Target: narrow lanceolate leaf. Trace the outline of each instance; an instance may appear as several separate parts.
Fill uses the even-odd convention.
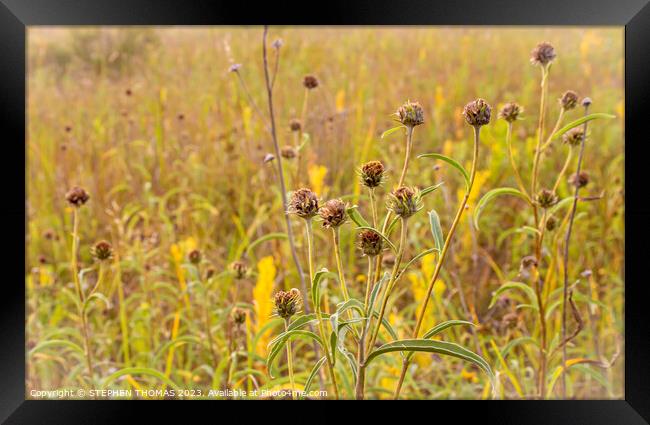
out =
[[[276,233],[270,233],[261,237],[250,243],[246,249],[246,252],[249,253],[256,247],[261,244],[267,241],[275,239],[287,239],[288,237],[286,233],[278,232],[274,232]]]
[[[314,305],[320,305],[320,285],[324,279],[336,279],[339,277],[335,273],[329,272],[328,268],[323,268],[314,274],[314,278],[312,284],[311,291],[312,301]]]
[[[434,240],[435,246],[440,252],[444,244],[444,238],[440,223],[439,217],[435,210],[431,210],[428,214],[429,214],[429,218],[431,230]]]
[[[502,293],[512,289],[519,289],[523,291],[527,296],[532,306],[537,306],[538,301],[534,289],[523,283],[510,281],[505,283],[496,290],[493,294],[490,304],[488,308],[491,308],[496,302],[498,298]]]
[[[370,225],[361,215],[358,210],[358,206],[354,205],[354,206],[347,208],[346,211],[351,220],[358,226],[363,227],[370,227]]]
[[[506,195],[516,196],[521,198],[529,202],[528,198],[518,190],[513,188],[502,187],[504,188],[497,188],[489,191],[480,199],[475,208],[473,218],[474,224],[476,229],[480,230],[478,223],[480,215],[485,207],[490,201],[499,196]]]
[[[391,352],[399,351],[400,352],[428,352],[455,357],[475,364],[485,372],[493,383],[494,375],[489,365],[483,358],[469,350],[457,344],[443,341],[436,341],[425,339],[406,339],[391,342],[383,345],[372,352],[368,357],[366,361],[366,365],[379,356]]]
[[[165,376],[164,374],[157,370],[149,368],[139,367],[127,367],[119,370],[113,373],[104,379],[101,384],[102,389],[106,388],[114,381],[122,376],[127,375],[142,375],[151,376],[156,378],[162,382],[176,390],[180,390],[180,387],[170,379]]]
[[[401,129],[406,129],[406,127],[402,125],[400,125],[387,130],[382,133],[381,138],[382,139],[391,134]]]
[[[379,231],[369,226],[361,226],[356,229],[358,230],[369,230],[373,231],[383,238],[382,239],[389,245],[389,246],[394,253],[397,253],[397,249],[393,243],[384,235]]]
[[[373,312],[376,299],[383,285],[388,281],[390,277],[390,273],[389,272],[385,272],[383,276],[380,280],[381,281],[376,282],[371,292],[368,308],[370,309],[368,310]]]
[[[315,378],[319,370],[327,359],[324,355],[323,357],[319,359],[313,367],[304,385],[304,393],[308,393]]]
[[[441,154],[435,153],[429,153],[427,154],[422,154],[417,157],[420,158],[432,158],[441,160],[451,165],[459,171],[460,171],[464,178],[467,189],[470,185],[470,178],[469,174],[462,165],[455,160],[451,158]]]
[[[49,347],[55,347],[57,346],[71,349],[76,352],[82,356],[86,355],[85,354],[84,350],[78,345],[68,340],[54,339],[51,340],[42,342],[37,345],[29,351],[29,356],[39,352]]]
[[[422,197],[432,192],[433,192],[439,188],[444,184],[444,182],[440,182],[440,183],[428,187],[420,191],[420,197]]]
[[[287,330],[288,331],[301,328],[306,325],[313,322],[317,321],[317,317],[315,313],[310,313],[312,314],[303,315],[299,316],[288,325]]]
[[[476,326],[474,323],[466,321],[460,320],[450,320],[441,323],[435,326],[424,334],[421,339],[427,339],[431,338],[449,328],[453,326],[465,325]],[[415,352],[410,352],[406,358],[410,360],[414,353]]]
[[[602,118],[607,118],[611,119],[616,117],[614,115],[603,113],[593,113],[580,118],[566,125],[560,129],[555,133],[554,132],[553,138],[557,138],[561,136],[565,133],[573,128],[577,127],[589,121]]]
[[[277,356],[285,347],[286,342],[298,337],[315,340],[319,345],[323,346],[322,342],[319,336],[312,332],[304,330],[295,329],[295,330],[283,332],[282,334],[275,338],[273,343],[270,346],[269,355],[268,353],[266,363],[271,378],[275,378],[272,370],[273,361]]]

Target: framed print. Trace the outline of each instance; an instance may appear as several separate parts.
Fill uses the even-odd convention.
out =
[[[650,7],[644,1],[523,3],[440,2],[300,4],[293,2],[249,8],[200,2],[2,1],[2,84],[7,160],[1,171],[10,193],[22,191],[25,204],[5,203],[6,233],[24,247],[24,267],[18,267],[20,252],[8,243],[2,330],[5,339],[0,417],[8,423],[76,422],[109,423],[129,419],[135,410],[173,412],[165,402],[152,409],[146,401],[455,401],[435,406],[457,416],[459,401],[481,403],[476,413],[497,423],[648,423],[648,335],[643,244],[650,212],[644,201]]]

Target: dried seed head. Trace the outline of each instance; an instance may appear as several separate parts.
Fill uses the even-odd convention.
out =
[[[554,217],[556,216],[551,215],[551,216],[547,218],[545,226],[548,231],[552,231],[555,230],[558,224],[558,220]]]
[[[416,126],[424,123],[424,114],[423,110],[421,106],[418,102],[412,102],[408,101],[401,106],[400,106],[395,114],[397,116],[397,120],[405,126],[412,128]]]
[[[468,123],[473,126],[476,127],[482,126],[487,124],[490,122],[491,112],[491,106],[484,100],[479,98],[466,104],[463,110],[463,115]]]
[[[535,47],[532,51],[530,60],[533,65],[537,65],[546,66],[553,61],[556,57],[556,53],[554,47],[550,43],[546,42],[542,42]]]
[[[536,257],[531,255],[523,258],[522,259],[520,265],[520,270],[528,270],[532,268],[532,267],[536,267],[538,266],[538,262]]]
[[[74,187],[69,191],[68,191],[66,195],[66,199],[72,206],[79,207],[85,204],[89,200],[89,196],[87,192],[83,188],[79,187]]]
[[[584,137],[584,131],[583,127],[576,127],[563,134],[562,139],[564,143],[572,146],[576,146],[580,145]]]
[[[556,194],[552,191],[548,189],[542,189],[536,194],[535,201],[541,208],[545,209],[550,208],[558,202],[558,198]]]
[[[127,96],[131,96],[132,94],[132,90],[129,88],[125,90],[125,95]]]
[[[243,309],[238,307],[234,307],[231,311],[230,317],[233,322],[238,325],[244,324],[246,320],[246,311]]]
[[[361,179],[363,185],[369,188],[374,188],[379,186],[382,184],[384,177],[384,172],[385,170],[383,164],[379,161],[370,161],[362,166],[359,172]]]
[[[213,277],[215,273],[215,269],[212,267],[208,267],[206,271],[206,279],[209,279]]]
[[[569,110],[574,109],[577,105],[578,101],[578,97],[577,93],[571,90],[567,90],[562,96],[559,100],[560,103],[565,110]]]
[[[387,208],[401,218],[407,218],[411,216],[421,209],[420,195],[418,190],[403,186],[393,191],[389,196]]]
[[[43,265],[47,263],[47,259],[46,256],[41,254],[38,258],[39,263]]]
[[[592,103],[592,99],[588,97],[585,97],[582,101],[582,105],[583,107],[587,107],[591,105]]]
[[[281,150],[281,156],[286,159],[292,159],[296,157],[297,153],[296,149],[292,146],[284,146]]]
[[[346,208],[345,204],[342,200],[338,199],[331,199],[324,203],[324,205],[319,209],[319,214],[323,221],[323,227],[328,228],[336,228],[340,226],[345,222],[347,217],[346,212]]]
[[[504,105],[499,112],[498,116],[503,119],[510,123],[516,121],[519,117],[519,115],[523,112],[523,108],[518,104],[513,102],[509,102]]]
[[[54,240],[56,235],[53,229],[47,229],[44,233],[43,235],[46,240]]]
[[[310,90],[314,89],[318,87],[319,83],[318,79],[315,76],[311,75],[306,75],[303,80],[303,83],[304,87]]]
[[[190,251],[188,255],[189,260],[192,264],[196,265],[200,263],[202,257],[201,252],[197,249],[193,249],[195,250]]]
[[[377,256],[382,251],[383,247],[383,241],[380,235],[376,231],[370,230],[364,230],[359,233],[359,247],[364,255],[371,257]]]
[[[110,243],[104,240],[100,240],[91,249],[91,254],[95,260],[100,262],[112,259],[113,253],[113,249]]]
[[[275,294],[274,299],[275,314],[284,319],[288,319],[300,311],[302,299],[299,289],[293,288],[289,291],[279,291]]]
[[[239,260],[241,261],[236,261],[232,263],[231,263],[230,267],[234,274],[235,279],[240,280],[246,277],[246,276],[248,272],[248,267],[246,262]]]
[[[315,193],[309,189],[305,188],[301,188],[293,192],[289,201],[288,212],[295,214],[304,219],[309,219],[313,217],[318,213],[319,207],[318,199]]]
[[[568,180],[571,185],[581,188],[585,186],[589,183],[589,175],[586,171],[581,171],[579,174],[575,173],[569,176]]]
[[[297,119],[291,119],[289,123],[290,129],[293,132],[297,132],[301,130],[302,126],[301,121]]]

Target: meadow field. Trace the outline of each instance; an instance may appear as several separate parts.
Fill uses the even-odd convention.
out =
[[[239,398],[449,399],[624,398],[624,31],[614,27],[269,27],[205,27],[61,28],[37,27],[28,30],[26,279],[26,398],[228,399]]]

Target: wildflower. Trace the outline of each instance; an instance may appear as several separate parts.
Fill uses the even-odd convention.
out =
[[[68,191],[66,195],[66,199],[72,206],[79,207],[85,204],[89,200],[89,196],[87,192],[83,188],[79,187],[74,187],[69,191]]]
[[[306,75],[303,80],[303,86],[309,90],[310,90],[314,89],[318,87],[319,83],[318,79],[315,76],[311,75]]]
[[[584,137],[584,129],[581,127],[575,127],[565,133],[562,137],[563,142],[572,146],[579,146],[582,141]]]
[[[582,105],[583,107],[587,107],[591,105],[592,103],[592,99],[588,97],[585,97],[582,101]]]
[[[578,96],[576,92],[569,90],[564,93],[560,99],[560,103],[565,110],[569,110],[573,109],[577,106],[578,100]]]
[[[320,217],[323,219],[323,227],[330,228],[336,228],[342,225],[346,220],[346,216],[345,205],[343,201],[339,199],[328,200],[320,209],[319,212]]]
[[[272,47],[276,49],[280,49],[284,43],[282,39],[277,39],[272,43]]]
[[[110,243],[104,240],[100,240],[91,249],[91,254],[95,260],[100,262],[108,260],[112,258],[113,254],[113,249]]]
[[[581,188],[585,186],[589,183],[589,176],[587,172],[583,171],[582,170],[579,174],[575,173],[569,176],[568,180],[571,185]]]
[[[298,312],[302,303],[302,299],[299,289],[293,288],[289,291],[278,291],[274,297],[274,312],[280,317],[284,319],[288,319]]]
[[[231,263],[230,267],[231,269],[234,273],[235,279],[240,280],[244,278],[247,275],[248,271],[248,267],[245,261],[236,261],[232,263]]]
[[[551,215],[551,216],[547,218],[545,226],[548,231],[552,231],[555,230],[558,224],[558,222],[556,218],[555,217]]]
[[[359,173],[362,181],[363,185],[369,188],[374,188],[379,186],[382,184],[384,177],[384,172],[385,170],[383,164],[379,161],[370,161],[362,166]]]
[[[295,148],[291,146],[286,146],[281,149],[281,156],[286,159],[292,159],[296,157],[297,153]]]
[[[377,256],[381,252],[383,248],[383,241],[380,235],[376,231],[370,230],[364,230],[359,233],[359,247],[362,251],[364,255],[371,257]]]
[[[510,123],[516,121],[519,117],[519,115],[523,112],[523,108],[518,104],[513,102],[509,102],[504,105],[501,109],[498,114],[499,118],[503,119]]]
[[[230,316],[232,320],[235,324],[241,325],[241,324],[245,323],[246,319],[246,311],[238,307],[234,307],[231,312]]]
[[[403,186],[395,190],[390,194],[387,207],[398,216],[403,218],[407,218],[411,216],[421,209],[420,195],[418,190]]]
[[[229,68],[229,72],[238,72],[242,65],[238,63],[234,63],[236,64],[232,64]]]
[[[313,217],[318,213],[319,207],[318,199],[315,193],[309,189],[305,188],[301,188],[293,192],[289,201],[288,210],[289,213],[293,213],[304,219],[309,219]]]
[[[412,102],[408,101],[401,106],[400,106],[395,114],[397,116],[397,120],[403,124],[404,126],[412,128],[416,126],[424,123],[424,114],[423,110],[421,106],[418,102]]]
[[[268,153],[264,156],[263,161],[264,163],[268,163],[274,160],[275,158],[274,154]]]
[[[556,57],[555,49],[550,43],[546,42],[542,42],[537,45],[532,51],[530,60],[533,65],[537,65],[546,66],[552,62]]]
[[[484,100],[479,98],[466,104],[463,110],[463,115],[469,124],[476,127],[485,125],[490,122],[491,110],[491,106]]]
[[[301,121],[297,119],[291,119],[289,123],[290,130],[293,132],[297,132],[301,130],[302,126]]]
[[[545,209],[549,208],[554,205],[558,202],[558,198],[556,194],[552,191],[548,189],[541,189],[538,193],[535,198],[536,203],[542,208]]]
[[[188,258],[191,263],[195,265],[199,264],[201,260],[201,252],[197,249],[193,249],[195,250],[190,251],[188,255]]]

